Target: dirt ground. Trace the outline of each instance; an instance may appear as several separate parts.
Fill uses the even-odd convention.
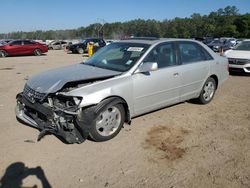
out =
[[[76,187],[112,187],[116,188],[143,187],[154,188],[213,187],[220,188],[224,187],[245,188],[250,188],[250,76],[239,75],[230,77],[224,85],[218,89],[213,101],[207,105],[199,105],[188,102],[183,103],[135,118],[130,126],[128,125],[113,139],[106,142],[98,143],[88,140],[81,144],[67,145],[63,143],[53,135],[48,135],[37,143],[38,130],[23,125],[16,121],[14,110],[16,101],[15,97],[18,92],[22,91],[24,85],[29,76],[48,69],[81,62],[84,57],[76,54],[67,54],[62,51],[51,51],[46,55],[39,57],[29,56],[0,58],[0,120],[0,176],[2,184],[13,187],[43,187],[67,188]]]

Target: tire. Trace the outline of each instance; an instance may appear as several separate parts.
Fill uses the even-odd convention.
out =
[[[37,56],[41,56],[42,53],[40,49],[35,49],[34,51],[34,55]]]
[[[209,77],[206,81],[201,91],[200,95],[197,99],[200,104],[207,104],[212,101],[213,98],[216,90],[216,84],[215,80],[211,77]]]
[[[84,53],[84,49],[82,48],[78,48],[77,51],[79,54],[83,54]]]
[[[93,126],[90,131],[90,135],[93,140],[98,142],[102,141],[106,141],[111,139],[115,137],[120,131],[123,126],[125,119],[125,112],[124,108],[122,104],[115,104],[111,105],[108,105],[101,110],[100,111],[94,120]]]
[[[0,58],[3,57],[7,57],[7,52],[3,50],[0,50]]]

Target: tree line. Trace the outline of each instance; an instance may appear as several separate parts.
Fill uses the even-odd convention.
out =
[[[190,17],[182,18],[166,19],[162,21],[159,21],[152,19],[145,20],[141,19],[137,19],[125,22],[103,23],[105,24],[95,23],[85,27],[80,27],[76,29],[54,30],[50,30],[46,31],[40,30],[29,32],[22,32],[22,31],[0,34],[0,38],[21,39],[48,40],[47,39],[53,40],[56,39],[80,39],[88,37],[102,37],[108,39],[118,39],[130,36],[142,37],[153,37],[176,38],[212,37],[227,37],[246,38],[250,38],[250,13],[240,14],[238,9],[234,6],[228,6],[224,8],[221,8],[206,15],[202,15],[198,13],[193,13]]]

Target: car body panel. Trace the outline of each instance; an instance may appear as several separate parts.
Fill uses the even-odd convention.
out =
[[[180,77],[175,75],[179,68],[177,65],[172,67],[165,68],[154,71],[147,74],[137,73],[132,76],[133,82],[133,102],[135,114],[133,115],[138,115],[144,113],[154,110],[158,108],[180,102],[179,96],[180,94]],[[146,82],[146,87],[145,85]]]
[[[48,50],[47,46],[43,44],[36,42],[35,42],[28,40],[14,40],[2,46],[0,46],[0,50],[3,50],[7,52],[7,54],[12,56],[17,55],[33,55],[35,49],[39,49],[41,52],[42,53],[46,53]],[[25,44],[26,42],[27,41],[31,44]]]
[[[72,65],[46,71],[39,74],[31,77],[27,82],[28,85],[33,89],[41,93],[52,93],[56,92],[62,88],[66,83],[79,81],[90,80],[101,78],[111,77],[117,75],[121,74],[120,72],[103,69],[86,65],[82,64],[74,64],[76,65]]]
[[[84,39],[84,41],[79,43],[73,44],[68,46],[68,50],[74,53],[78,53],[78,49],[81,48],[82,48],[84,52],[87,52],[87,45],[89,42],[98,43],[99,47],[100,48],[104,47],[106,44],[104,40],[100,38],[86,38],[88,39]]]
[[[60,50],[65,48],[68,44],[68,42],[66,41],[61,40],[58,40],[50,42],[47,46],[48,46],[48,49],[53,50]]]
[[[16,115],[20,118],[26,118],[22,112],[26,105],[32,110],[49,115],[48,122],[42,123],[36,119],[37,126],[42,129],[48,127],[53,129],[52,133],[56,134],[55,127],[59,127],[66,122],[58,122],[59,117],[65,120],[65,118],[81,118],[82,111],[94,107],[96,107],[104,101],[110,98],[119,97],[126,107],[127,121],[128,123],[132,117],[183,101],[198,97],[206,80],[212,75],[218,82],[219,87],[228,77],[228,60],[216,54],[210,49],[202,43],[196,41],[183,39],[168,39],[146,40],[139,40],[133,39],[121,41],[123,43],[135,43],[150,44],[149,49],[145,48],[145,52],[132,66],[128,71],[123,72],[115,71],[82,64],[73,65],[45,72],[30,78],[24,88],[28,87],[32,90],[24,90],[23,94],[19,94],[17,98],[18,103]],[[206,60],[198,62],[191,62],[188,64],[182,64],[179,57],[174,65],[144,72],[137,71],[142,64],[147,62],[143,61],[156,46],[170,42],[177,45],[181,41],[187,41],[198,44],[206,50],[211,56],[210,60]],[[77,101],[75,105],[76,109],[71,112],[60,107],[55,108],[53,100],[59,100],[58,97],[62,97],[62,103],[70,99]],[[77,128],[73,128],[76,132],[64,137],[67,139],[70,137],[70,142],[74,143],[79,141],[79,134]],[[28,103],[29,98],[39,94],[40,92],[47,95],[37,102],[32,100]],[[36,113],[30,115],[26,121],[32,123],[32,117],[36,117]],[[84,129],[84,139],[88,136],[89,127]],[[118,44],[110,44],[107,49],[113,46]],[[178,54],[176,46],[175,49],[175,55]],[[65,130],[60,129],[63,136]]]
[[[225,52],[225,56],[228,58],[232,58],[243,59],[250,59],[250,51],[234,50],[229,50]]]
[[[198,97],[205,80],[209,77],[210,69],[210,64],[213,62],[211,61],[205,61],[201,62],[198,62],[182,65],[179,67],[178,72],[181,78],[180,91],[180,100],[182,101],[187,100],[191,98]]]
[[[244,41],[236,46],[235,49],[230,50],[226,51],[223,55],[228,58],[229,62],[229,67],[230,71],[234,71],[241,72],[250,73],[250,49],[249,51],[250,40],[244,40]],[[236,49],[242,46],[240,45],[248,45],[248,49],[242,50]]]
[[[103,100],[110,97],[119,97],[125,100],[128,105],[132,116],[133,114],[133,99],[132,92],[127,92],[131,90],[132,86],[132,80],[130,76],[122,75],[118,75],[118,76],[107,79],[101,80],[84,86],[65,93],[60,93],[66,96],[83,96],[83,100],[79,106],[84,107],[94,105],[99,103]]]

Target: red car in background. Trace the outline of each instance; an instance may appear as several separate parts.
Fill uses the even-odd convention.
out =
[[[0,57],[12,56],[19,55],[32,55],[39,56],[43,54],[44,53],[48,52],[48,47],[44,44],[30,40],[14,40],[2,46],[0,46]]]

